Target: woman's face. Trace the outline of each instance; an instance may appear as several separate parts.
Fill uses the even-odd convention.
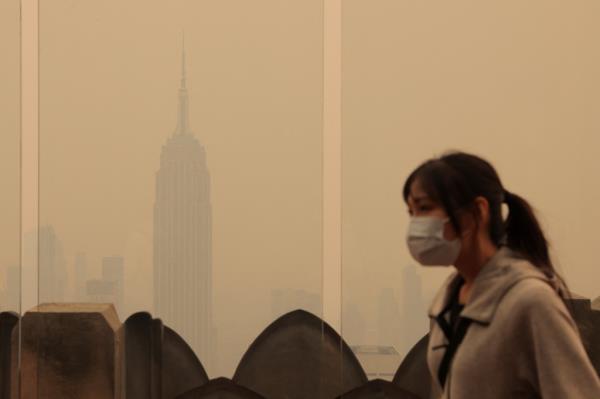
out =
[[[423,216],[434,217],[444,219],[448,217],[447,213],[441,205],[435,202],[425,193],[420,184],[419,179],[415,179],[410,188],[410,192],[407,200],[409,216]],[[444,224],[444,238],[448,240],[456,239],[457,235],[451,223],[449,221]]]

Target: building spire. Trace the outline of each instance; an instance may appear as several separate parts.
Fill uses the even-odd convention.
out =
[[[186,71],[185,66],[186,68],[185,42],[185,33],[182,33],[182,51],[181,80],[181,88],[186,88]]]
[[[177,127],[174,135],[183,135],[189,133],[189,126],[188,103],[188,95],[186,85],[186,71],[185,42],[185,36],[182,32],[182,53],[181,76],[179,92],[178,114]]]

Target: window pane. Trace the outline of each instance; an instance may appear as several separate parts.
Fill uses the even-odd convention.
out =
[[[425,310],[450,269],[420,268],[409,256],[405,242],[408,217],[402,195],[403,182],[420,162],[454,148],[484,156],[496,167],[506,188],[531,202],[550,241],[555,262],[574,292],[594,300],[599,294],[595,227],[600,221],[598,168],[600,87],[600,52],[598,44],[600,8],[591,2],[510,1],[490,4],[473,1],[435,3],[386,0],[372,2],[350,0],[344,2],[343,103],[343,205],[344,337],[353,345],[395,346],[400,357],[370,366],[371,376],[391,377],[404,355],[429,328]]]
[[[246,349],[270,323],[283,314],[299,307],[321,317],[322,99],[322,6],[320,1],[176,1],[171,2],[43,0],[40,4],[40,302],[114,302],[121,322],[138,311],[148,311],[179,333],[193,348],[211,377],[232,376]]]

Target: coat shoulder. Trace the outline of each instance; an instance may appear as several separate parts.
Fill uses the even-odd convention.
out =
[[[507,293],[505,299],[506,305],[510,308],[511,312],[517,315],[536,315],[540,316],[545,314],[558,312],[563,314],[567,309],[562,299],[552,283],[546,279],[529,275],[517,281]]]

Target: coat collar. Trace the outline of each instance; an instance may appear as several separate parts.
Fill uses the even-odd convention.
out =
[[[481,269],[474,282],[469,300],[460,315],[483,324],[491,323],[496,310],[503,297],[515,283],[526,278],[537,278],[547,282],[557,289],[556,280],[551,280],[541,271],[514,251],[503,245]],[[442,313],[448,302],[453,291],[462,278],[455,271],[446,281],[434,299],[429,311],[429,317],[435,318]]]

